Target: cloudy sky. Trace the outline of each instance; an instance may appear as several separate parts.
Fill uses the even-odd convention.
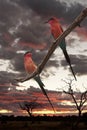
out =
[[[48,50],[50,46],[54,40],[50,32],[50,27],[48,24],[44,24],[44,22],[51,17],[54,16],[60,19],[60,21],[64,30],[68,27],[84,8],[86,7],[87,3],[85,0],[76,0],[78,1],[72,0],[70,3],[70,0],[31,0],[0,0],[0,112],[3,113],[7,112],[12,113],[16,115],[19,113],[20,109],[18,103],[22,103],[25,101],[29,101],[31,97],[28,97],[30,90],[32,91],[34,98],[41,94],[41,90],[39,88],[38,84],[32,79],[24,83],[19,83],[15,81],[15,78],[20,77],[26,75],[23,62],[23,54],[27,51],[31,51],[33,58],[37,65],[42,61]],[[63,80],[74,79],[68,65],[65,60],[62,52],[60,48],[57,48],[50,59],[47,63],[41,75],[42,81],[43,81],[51,99],[56,107],[58,105],[59,111],[65,110],[70,105],[64,105],[62,102],[65,98],[62,94],[58,95],[55,91],[62,90],[65,85]],[[81,28],[78,27],[71,32],[66,38],[67,50],[69,54],[75,74],[78,80],[73,83],[82,91],[84,91],[87,83],[87,18],[81,23]],[[43,101],[45,105],[46,106],[47,101]],[[61,95],[61,99],[57,98]],[[30,86],[34,86],[31,89]],[[66,100],[64,101],[68,100],[67,95]],[[36,96],[35,94],[36,91]],[[55,96],[54,95],[55,92]]]

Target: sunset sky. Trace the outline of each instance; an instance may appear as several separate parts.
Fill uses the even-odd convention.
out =
[[[48,24],[44,24],[45,21],[53,16],[57,17],[60,21],[64,30],[68,29],[67,28],[80,13],[83,9],[87,7],[87,2],[84,0],[0,0],[0,113],[3,114],[25,115],[27,114],[20,110],[19,103],[21,104],[25,101],[30,101],[38,97],[37,101],[44,106],[34,110],[35,113],[37,110],[39,115],[41,112],[46,113],[53,111],[52,110],[46,99],[42,93],[37,83],[32,79],[23,83],[18,83],[15,79],[26,75],[23,62],[23,54],[27,51],[31,51],[33,59],[37,65],[42,61],[54,39],[53,38],[50,31],[50,27]],[[74,113],[75,108],[72,102],[70,97],[62,93],[63,90],[68,90],[64,81],[68,81],[73,79],[73,76],[60,48],[57,48],[46,65],[44,69],[41,74],[41,78],[45,86],[46,91],[47,91],[50,98],[58,113],[62,115],[64,114]],[[80,27],[75,28],[66,38],[67,50],[69,54],[72,64],[72,66],[77,78],[77,81],[73,81],[74,85],[73,89],[75,90],[77,89],[82,92],[87,89],[87,18],[85,18]],[[58,91],[62,91],[60,92],[58,94]]]

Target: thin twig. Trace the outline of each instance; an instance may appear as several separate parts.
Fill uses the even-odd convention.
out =
[[[37,70],[28,77],[25,78],[25,77],[21,79],[17,79],[17,81],[22,82],[26,81],[32,78],[41,73],[45,66],[47,62],[57,47],[60,42],[74,29],[78,26],[80,26],[80,24],[84,19],[87,15],[87,8],[85,9],[80,13],[78,17],[76,17],[76,18],[72,24],[66,29],[67,30],[63,32],[55,41],[54,43],[53,41],[53,43],[49,49],[47,54],[44,58],[43,60],[38,67]]]

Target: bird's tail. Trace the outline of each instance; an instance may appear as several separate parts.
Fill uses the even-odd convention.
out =
[[[41,80],[39,75],[38,75],[34,77],[35,80],[39,85],[41,87],[45,86]]]
[[[77,80],[75,74],[71,65],[71,62],[68,54],[66,50],[67,49],[63,50],[64,55],[68,64],[69,64],[71,71],[75,79],[76,80]]]
[[[34,77],[35,80],[39,85],[44,95],[45,95],[49,102],[54,112],[55,112],[55,110],[47,94],[44,88],[45,85],[43,83],[40,78],[40,76],[38,76]]]

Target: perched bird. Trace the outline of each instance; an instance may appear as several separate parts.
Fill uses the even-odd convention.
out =
[[[51,32],[54,38],[55,39],[59,37],[63,32],[63,30],[57,18],[55,17],[53,17],[49,19],[46,23],[49,23],[50,24]],[[76,80],[77,80],[75,74],[71,65],[71,62],[68,54],[66,48],[66,42],[64,38],[60,44],[59,42],[59,45],[62,50],[66,60],[70,67],[72,73],[75,79]]]
[[[32,74],[35,70],[36,72],[37,66],[32,59],[32,54],[30,52],[26,52],[24,55],[24,63],[25,69],[27,73]],[[44,86],[45,86],[41,80],[40,76],[38,75],[34,77],[34,80],[37,82],[41,89],[44,95],[45,95],[49,102],[54,111],[55,111],[53,106],[44,88]]]

